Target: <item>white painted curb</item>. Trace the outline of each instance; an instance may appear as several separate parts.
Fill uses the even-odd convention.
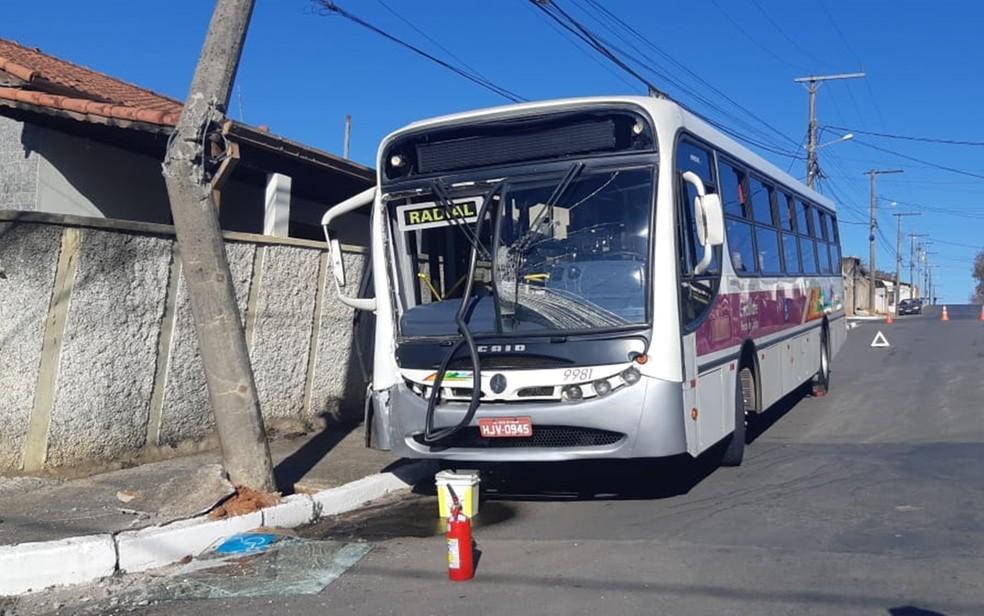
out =
[[[409,490],[415,484],[436,472],[436,465],[422,461],[405,464],[389,472],[371,475],[338,487],[325,490],[310,496],[301,494],[287,497],[278,505],[249,514],[221,520],[210,520],[205,516],[140,530],[101,535],[75,537],[50,542],[28,543],[0,547],[0,595],[13,595],[42,590],[50,586],[80,584],[111,575],[116,571],[138,572],[170,565],[190,556],[195,556],[225,537],[263,527],[291,528],[309,523],[320,517],[345,513],[391,494]]]
[[[261,510],[262,518],[262,526],[276,528],[291,528],[309,523],[316,519],[315,510],[315,504],[311,496],[300,494],[285,497],[280,504]]]
[[[318,513],[319,517],[335,515],[356,509],[372,501],[398,491],[408,489],[408,484],[392,473],[383,473],[369,476],[333,489],[325,490],[313,495],[313,499],[318,507]]]
[[[113,574],[117,563],[116,548],[112,535],[105,534],[70,538],[52,541],[24,543],[11,546],[0,546],[0,595],[11,595],[42,590],[50,586],[81,583],[95,580]]]
[[[249,514],[220,520],[204,521],[200,518],[175,523],[162,527],[151,527],[139,530],[119,533],[116,537],[118,552],[118,569],[123,572],[139,572],[172,564],[184,558],[197,555],[220,539],[235,534],[251,530],[262,525],[262,515],[259,511]]]

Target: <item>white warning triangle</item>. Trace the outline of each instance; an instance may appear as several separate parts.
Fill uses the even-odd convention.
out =
[[[882,332],[878,331],[870,345],[873,348],[881,348],[890,347],[890,344]]]

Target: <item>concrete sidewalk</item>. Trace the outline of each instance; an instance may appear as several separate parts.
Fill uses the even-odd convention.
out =
[[[141,465],[80,479],[66,480],[36,477],[0,477],[0,545],[52,540],[81,535],[118,532],[165,524],[205,513],[234,492],[222,476],[221,455],[215,451]],[[361,427],[334,427],[321,432],[271,441],[278,485],[285,493],[302,492],[310,493],[339,486],[382,471],[394,461],[389,454],[364,448],[364,433]]]
[[[65,480],[34,477],[0,478],[0,596],[37,592],[53,586],[85,583],[116,574],[146,571],[205,556],[218,541],[259,528],[290,528],[308,524],[320,518],[347,512],[382,498],[396,495],[432,478],[435,468],[424,461],[392,461],[388,454],[365,449],[363,430],[353,427],[333,427],[319,433],[282,438],[271,443],[278,485],[286,496],[279,502],[266,502],[262,507],[242,494],[223,505],[229,515],[218,518],[206,514],[234,493],[233,486],[224,479],[218,451],[148,464],[79,479]]]

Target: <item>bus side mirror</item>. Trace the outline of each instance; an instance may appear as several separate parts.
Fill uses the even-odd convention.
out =
[[[723,216],[723,210],[719,194],[710,193],[704,196],[703,200],[704,218],[706,227],[705,230],[705,239],[706,245],[713,246],[723,245],[725,232]]]
[[[375,311],[376,307],[375,298],[354,298],[344,295],[342,288],[346,282],[345,267],[340,243],[337,238],[332,237],[330,229],[333,222],[336,218],[360,208],[373,203],[376,195],[376,188],[372,187],[330,208],[324,215],[322,219],[322,225],[329,250],[329,255],[333,270],[333,276],[339,299],[342,303],[356,309],[363,310]]]
[[[694,275],[700,275],[707,270],[713,259],[713,248],[724,243],[724,230],[723,211],[719,195],[712,193],[708,194],[701,178],[695,173],[691,171],[682,173],[682,179],[693,186],[697,194],[694,200],[694,217],[698,239],[704,250],[701,261],[694,268]]]

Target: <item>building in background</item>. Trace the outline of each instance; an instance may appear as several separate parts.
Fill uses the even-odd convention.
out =
[[[170,207],[160,168],[168,140],[181,112],[182,102],[7,40],[0,39],[0,208],[170,224]],[[222,127],[223,142],[213,145],[216,158],[224,161],[231,170],[221,188],[220,221],[224,230],[317,240],[321,238],[320,220],[326,208],[375,184],[374,170],[328,153],[232,120]],[[352,225],[341,230],[342,241],[364,245],[359,217],[346,217]]]
[[[849,315],[860,314],[872,314],[869,304],[870,294],[870,272],[868,268],[859,257],[848,256],[842,258],[841,266],[844,288],[846,310]],[[904,299],[915,298],[919,297],[918,288],[909,283],[900,280],[897,290],[894,280],[894,275],[883,272],[876,272],[875,281],[875,300],[874,313],[883,314],[897,311],[897,302]]]

